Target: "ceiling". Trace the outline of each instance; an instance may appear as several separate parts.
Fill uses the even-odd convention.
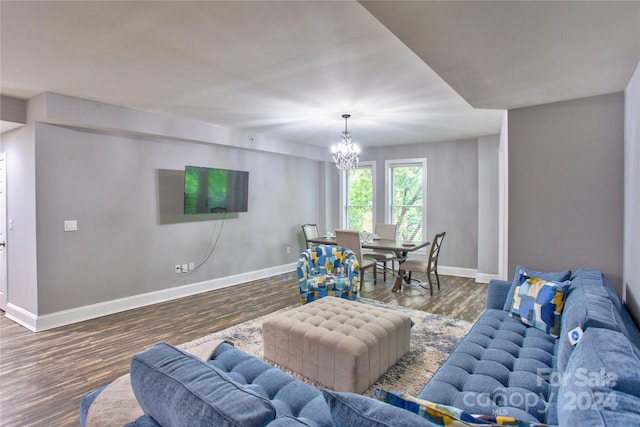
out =
[[[475,108],[511,109],[616,92],[624,90],[640,61],[640,1],[364,1],[360,2]]]
[[[0,5],[0,93],[25,99],[46,91],[238,128],[291,141],[328,147],[337,142],[344,125],[341,114],[350,112],[349,128],[355,142],[364,147],[461,139],[500,132],[502,110],[624,90],[640,59],[640,2],[468,2],[240,1],[163,2],[105,1],[58,2],[2,1]]]

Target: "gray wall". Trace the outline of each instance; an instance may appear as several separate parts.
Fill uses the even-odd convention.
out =
[[[318,183],[318,170],[315,162],[266,153],[248,152],[199,144],[125,137],[71,129],[43,124],[36,131],[38,263],[39,315],[84,305],[285,264],[295,260],[300,250],[296,236],[300,224],[308,218],[316,218],[318,209],[317,192],[306,188],[305,183]],[[218,214],[215,220],[202,221],[196,216],[189,222],[162,225],[159,220],[158,197],[158,170],[174,170],[180,172],[186,164],[245,170],[250,172],[249,212],[231,215],[223,222]],[[207,252],[208,242],[222,229],[217,248],[206,265],[185,279],[174,274],[174,265],[202,260]],[[77,219],[78,232],[63,232],[64,219]],[[180,180],[176,196],[181,199],[182,185]],[[284,248],[292,246],[292,253],[287,255]]]
[[[27,108],[25,100],[10,97],[2,95],[0,98],[0,120],[15,123],[26,124],[27,117]]]
[[[10,195],[7,215],[14,220],[14,229],[9,232],[9,303],[40,316],[107,301],[287,264],[295,262],[301,249],[300,224],[319,220],[318,187],[321,162],[291,156],[188,141],[62,126],[43,123],[32,124],[3,136],[3,150],[7,151]],[[174,218],[160,199],[173,192],[179,201],[182,195],[181,172],[186,164],[245,170],[250,172],[249,212],[227,216],[215,251],[206,265],[189,276],[181,277],[174,273],[174,264],[200,261],[206,255],[208,246],[223,225],[221,218]],[[78,232],[63,232],[63,221],[78,220]],[[35,100],[29,105],[35,108],[43,104]],[[286,246],[291,246],[291,253],[286,255]],[[144,115],[136,115],[135,120],[144,119]]]
[[[14,229],[8,231],[9,304],[38,317],[143,294],[294,263],[303,245],[300,224],[314,221],[326,230],[338,228],[339,180],[334,165],[322,160],[326,150],[314,150],[310,159],[294,151],[303,149],[263,138],[249,146],[244,135],[233,131],[53,94],[43,94],[28,102],[28,124],[22,128],[3,134],[2,147],[8,158],[8,218],[13,219]],[[370,149],[361,158],[378,162],[378,220],[384,220],[384,163],[385,159],[428,157],[428,239],[443,229],[448,233],[440,265],[472,269],[478,266],[479,190],[479,147],[476,139]],[[220,217],[185,218],[181,213],[182,169],[188,164],[246,170],[250,172],[249,212],[227,217],[215,252],[205,267],[186,277],[175,275],[173,265],[200,261],[206,254],[209,243],[223,225]],[[63,231],[64,220],[78,220],[78,231]]]
[[[623,278],[626,289],[626,303],[637,324],[640,324],[640,63],[634,75],[625,92],[625,193],[624,248],[624,273]]]
[[[485,274],[494,276],[498,274],[499,257],[499,188],[498,184],[499,176],[499,149],[500,139],[499,135],[478,137],[478,264],[477,269],[479,274]]]
[[[623,226],[624,98],[622,93],[605,95],[514,110],[509,111],[509,272],[519,264],[546,271],[568,268],[591,267],[601,269],[611,280],[617,291],[621,291]]]
[[[467,140],[439,142],[399,146],[371,148],[366,150],[361,157],[361,161],[375,161],[377,173],[377,189],[376,216],[378,222],[385,222],[384,192],[385,188],[385,160],[427,157],[427,229],[424,237],[430,241],[437,232],[447,231],[439,261],[440,266],[476,269],[478,260],[478,150],[477,139]]]
[[[13,225],[7,228],[7,246],[6,250],[7,258],[7,301],[31,313],[37,313],[38,306],[37,291],[36,221],[35,168],[35,124],[28,118],[40,115],[41,104],[35,103],[28,105],[27,118],[28,124],[23,127],[4,133],[0,139],[2,151],[6,153],[7,171],[7,220]]]

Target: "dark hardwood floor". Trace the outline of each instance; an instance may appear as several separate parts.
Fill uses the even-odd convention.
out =
[[[0,315],[0,425],[5,427],[16,426],[79,426],[79,402],[86,393],[115,379],[128,371],[131,355],[161,340],[176,345],[298,303],[299,296],[295,272],[128,311],[38,333],[34,333]],[[406,286],[398,293],[390,292],[393,285],[391,276],[385,283],[379,273],[377,286],[367,281],[359,294],[363,297],[452,317],[473,321],[477,319],[484,309],[487,285],[475,283],[473,279],[441,275],[441,291],[435,290],[432,298],[428,291],[416,285]]]

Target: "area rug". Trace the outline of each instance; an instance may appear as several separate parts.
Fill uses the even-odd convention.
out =
[[[404,356],[369,388],[363,394],[373,397],[373,391],[377,388],[400,391],[414,395],[418,393],[471,328],[472,323],[465,321],[398,306],[390,306],[380,302],[364,298],[358,298],[360,302],[403,312],[409,315],[414,323],[411,332],[410,351]],[[186,350],[209,341],[222,339],[232,342],[236,347],[277,367],[306,383],[321,389],[325,387],[318,383],[279,365],[264,359],[263,354],[263,345],[262,324],[266,319],[294,307],[290,307],[228,328],[184,344],[180,346]]]

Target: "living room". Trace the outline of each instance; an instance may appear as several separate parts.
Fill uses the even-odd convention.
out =
[[[324,231],[339,228],[338,197],[339,179],[325,147],[303,145],[231,127],[121,106],[30,86],[43,92],[27,99],[8,95],[3,82],[2,120],[14,109],[23,111],[23,127],[2,134],[2,151],[7,155],[7,315],[33,331],[43,330],[132,308],[293,271],[302,245],[300,224],[318,222]],[[637,40],[634,65],[624,85],[610,91],[507,109],[506,123],[490,136],[491,150],[508,161],[505,195],[491,243],[480,239],[478,174],[479,162],[478,136],[455,140],[368,148],[362,152],[361,161],[375,161],[382,172],[385,159],[427,157],[435,175],[453,171],[439,193],[471,194],[429,206],[429,240],[438,229],[460,230],[449,239],[440,265],[474,276],[478,273],[509,279],[519,263],[547,271],[590,266],[603,270],[636,319],[640,318],[638,270],[639,213],[639,81]],[[250,212],[224,219],[186,220],[175,208],[175,195],[180,193],[180,176],[188,163],[250,171]],[[200,261],[207,252],[209,241],[220,231],[221,240],[206,267],[184,276],[175,274],[173,265]],[[491,269],[482,272],[479,261],[488,243],[497,260]],[[77,232],[64,232],[64,220],[77,220]],[[339,120],[334,131],[339,134],[342,124]],[[357,135],[356,116],[351,129]],[[436,186],[429,194],[439,194]]]

